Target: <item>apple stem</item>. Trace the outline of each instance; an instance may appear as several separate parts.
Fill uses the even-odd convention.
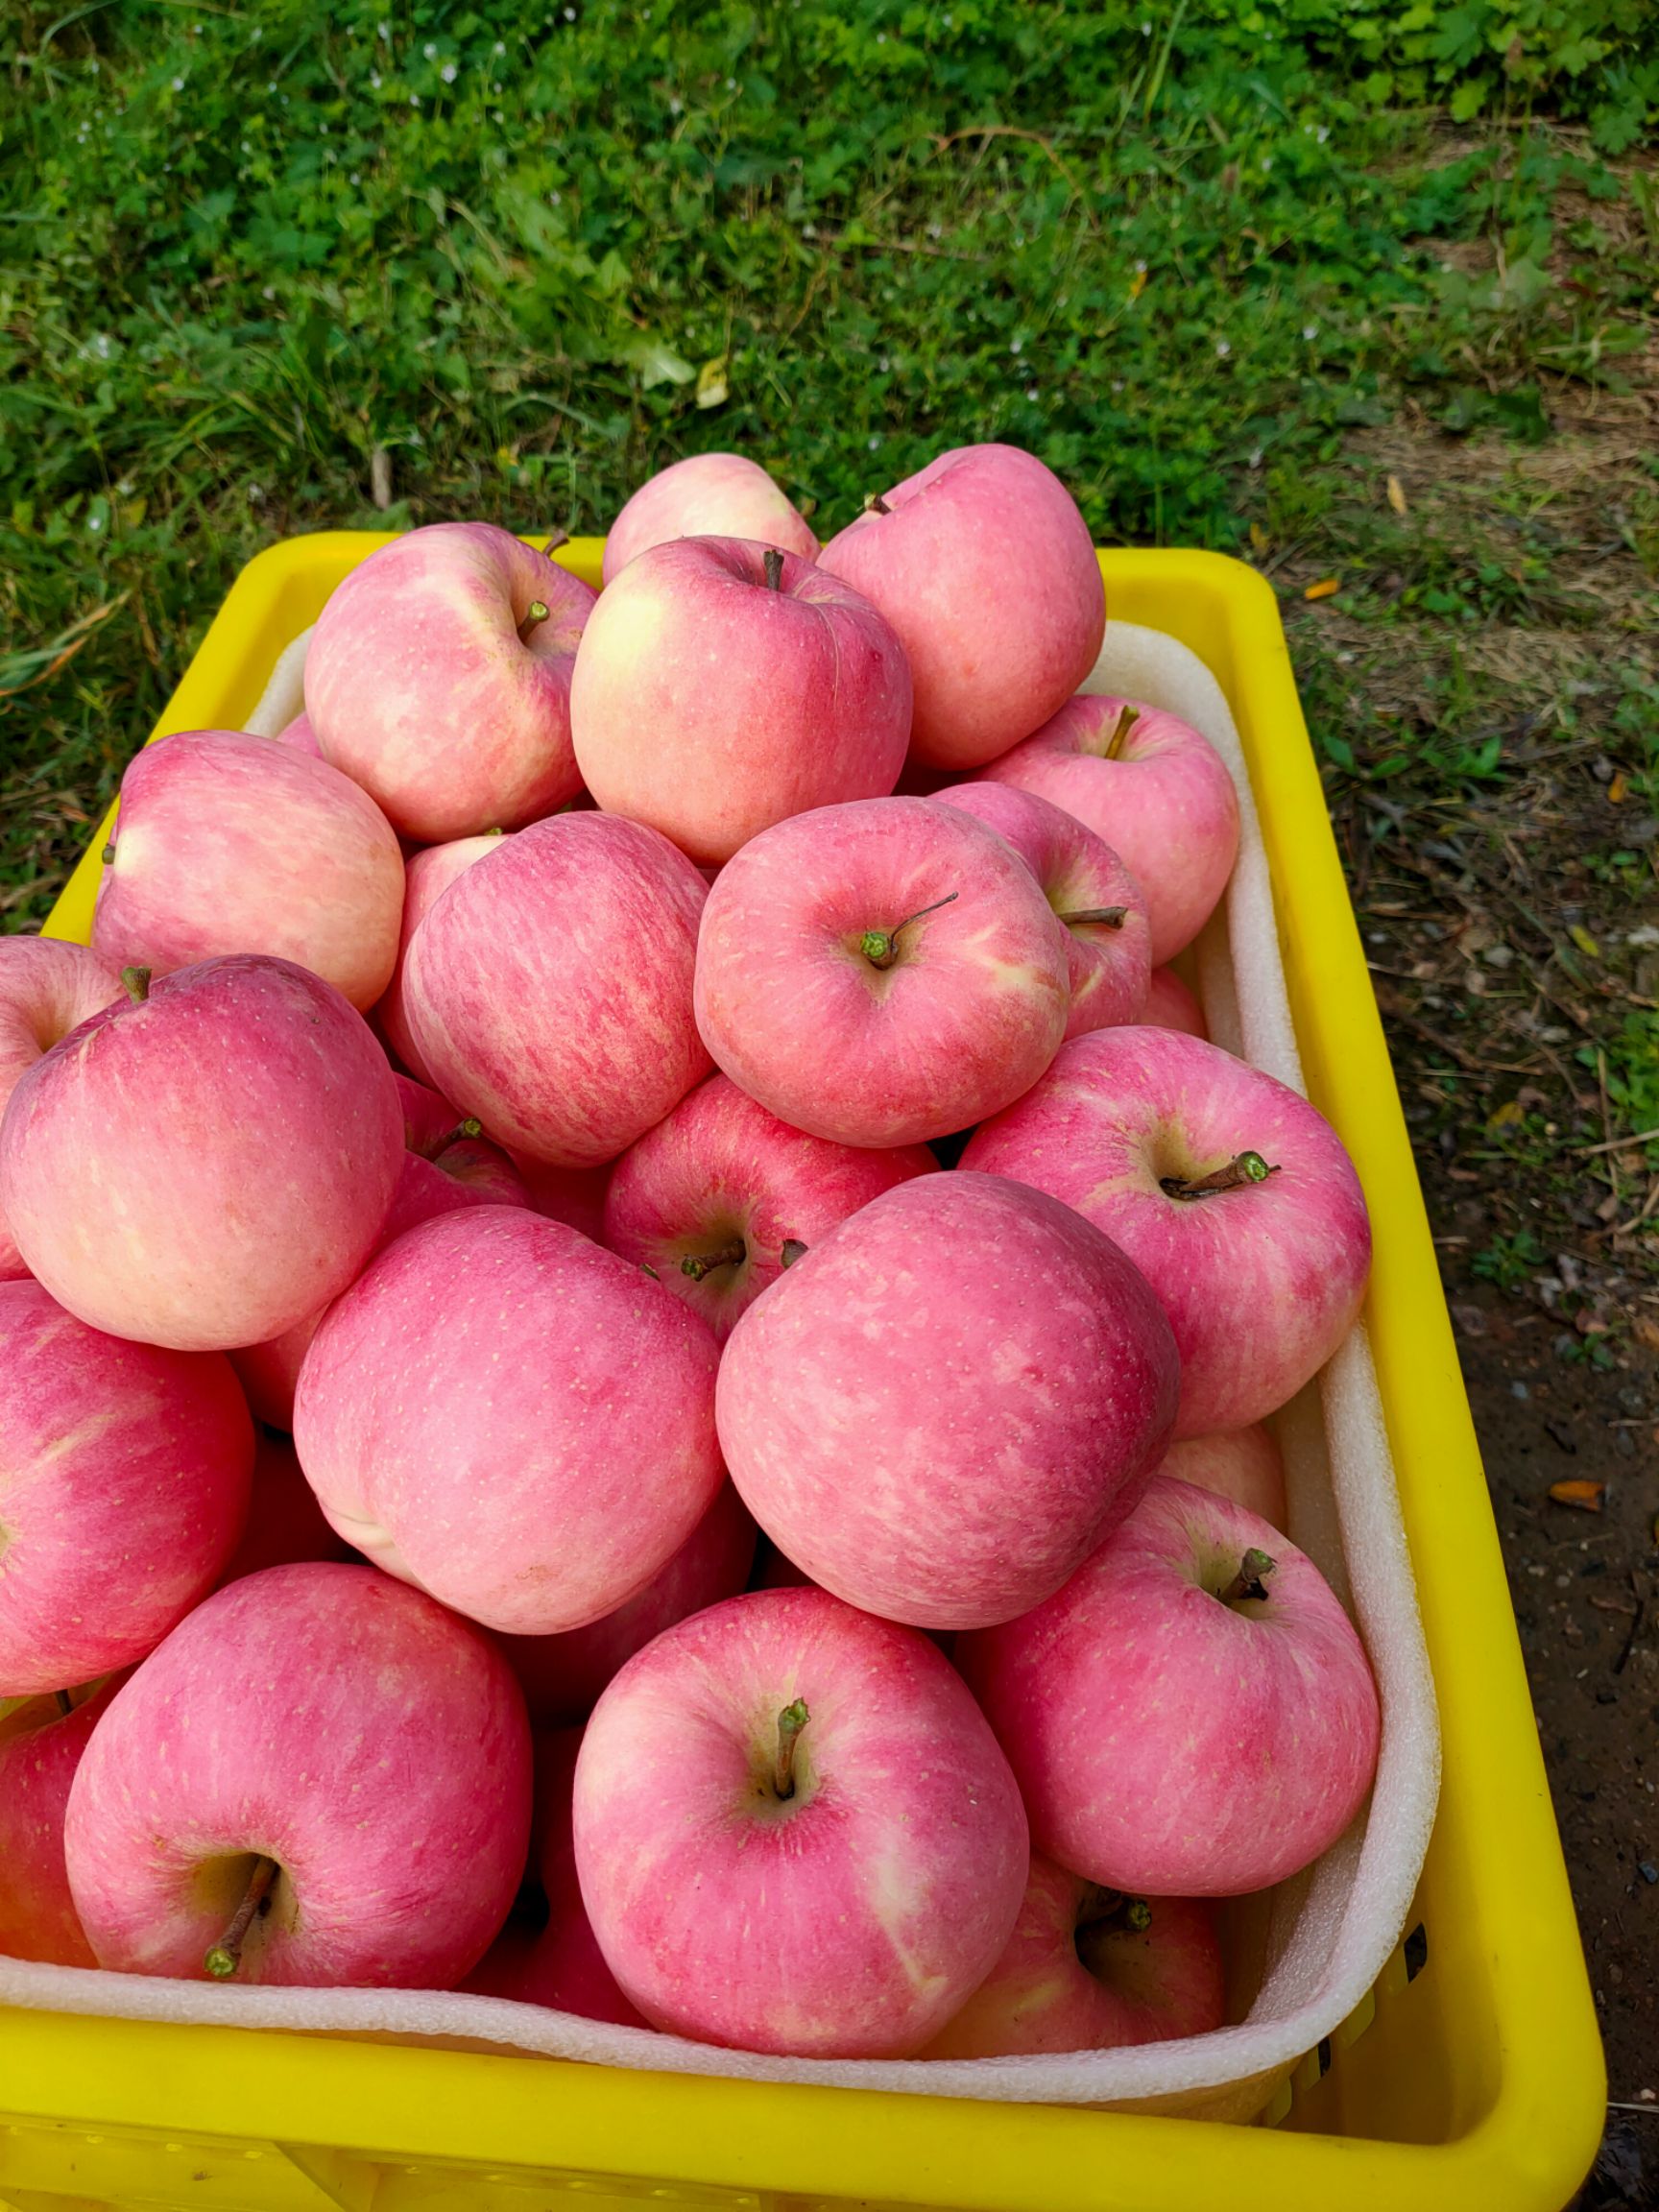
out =
[[[734,1238],[717,1251],[705,1255],[686,1254],[681,1261],[681,1273],[699,1283],[713,1270],[729,1265],[741,1265],[747,1258],[747,1247],[742,1238]]]
[[[763,565],[767,589],[781,591],[784,555],[779,549],[767,548],[763,554]]]
[[[120,971],[120,978],[133,1004],[144,1004],[148,998],[152,969],[144,966],[127,966]]]
[[[228,1979],[238,1971],[242,1945],[251,1923],[265,1902],[279,1869],[276,1861],[264,1854],[255,1858],[243,1897],[223,1937],[205,1953],[204,1962],[204,1972],[216,1979]]]
[[[867,494],[864,503],[864,513],[881,516],[887,516],[893,511],[880,494]]]
[[[1123,926],[1128,911],[1123,905],[1063,912],[1058,915],[1063,924],[1070,926],[1098,925],[1118,929]]]
[[[1161,1178],[1161,1189],[1172,1198],[1188,1200],[1261,1183],[1281,1170],[1278,1165],[1269,1165],[1258,1151],[1246,1150],[1237,1155],[1223,1166],[1202,1177],[1190,1180],[1175,1177]]]
[[[781,1267],[786,1270],[805,1255],[808,1248],[805,1242],[792,1238],[782,1241],[780,1255]]]
[[[778,1722],[778,1744],[775,1757],[774,1787],[777,1797],[785,1801],[793,1796],[795,1788],[793,1768],[797,1739],[809,1719],[808,1708],[804,1700],[798,1698],[780,1713]]]
[[[1102,757],[1109,760],[1119,758],[1123,745],[1140,718],[1140,710],[1126,701],[1121,707]]]
[[[480,1139],[483,1133],[480,1119],[469,1116],[462,1120],[440,1141],[434,1155],[440,1154],[460,1141]]]
[[[115,844],[111,841],[106,843],[101,852],[100,857],[103,865],[108,866],[114,863],[116,851]]]
[[[655,1282],[661,1282],[661,1277],[658,1270],[647,1262],[638,1262],[642,1272]]]
[[[73,1703],[68,1692],[62,1689],[59,1689],[53,1693],[60,1717],[69,1717],[74,1711]]]
[[[940,900],[909,915],[888,931],[871,930],[861,937],[859,950],[874,967],[882,970],[890,968],[897,956],[899,934],[913,923],[955,901],[960,894],[952,892]]]
[[[549,617],[549,609],[543,601],[536,600],[531,602],[524,616],[517,626],[517,635],[521,642],[528,643],[532,632]]]
[[[1246,1599],[1266,1599],[1269,1595],[1264,1582],[1265,1576],[1274,1572],[1277,1564],[1274,1558],[1259,1548],[1251,1547],[1244,1551],[1238,1572],[1217,1595],[1224,1603]]]
[[[548,534],[542,549],[545,555],[551,555],[556,549],[569,542],[569,533],[563,528],[555,526]]]

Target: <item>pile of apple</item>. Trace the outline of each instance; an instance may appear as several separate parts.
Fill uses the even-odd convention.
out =
[[[733,455],[681,462],[634,496],[609,538],[602,595],[492,525],[423,527],[373,554],[331,595],[309,646],[304,714],[276,740],[213,730],[168,736],[128,768],[88,947],[0,940],[0,1951],[144,1974],[324,1985],[464,1986],[760,2052],[861,2057],[1084,2050],[1214,2029],[1228,2003],[1212,1905],[1292,1875],[1349,1826],[1372,1783],[1379,1710],[1361,1644],[1321,1574],[1283,1534],[1283,1470],[1264,1420],[1310,1380],[1354,1322],[1370,1264],[1364,1199],[1336,1135],[1302,1098],[1212,1044],[1168,962],[1216,904],[1238,839],[1232,778],[1201,734],[1142,702],[1078,694],[1103,638],[1102,577],[1077,507],[1031,456],[996,445],[945,453],[822,546],[760,469]]]

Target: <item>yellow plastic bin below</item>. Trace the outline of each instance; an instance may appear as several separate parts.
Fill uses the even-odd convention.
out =
[[[1272,872],[1291,1002],[1311,1095],[1350,1146],[1374,1210],[1375,1263],[1368,1315],[1439,1699],[1446,1768],[1438,1819],[1406,1941],[1357,2013],[1305,2062],[1259,2128],[634,2073],[495,2054],[0,2010],[0,2203],[20,2212],[191,2206],[236,2212],[534,2212],[567,2203],[612,2208],[685,2204],[770,2212],[920,2207],[979,2212],[1560,2212],[1592,2159],[1604,2114],[1600,2050],[1490,1507],[1405,1125],[1270,588],[1246,566],[1204,553],[1113,551],[1100,556],[1114,616],[1165,629],[1204,657],[1229,696],[1248,758]],[[315,618],[330,589],[383,539],[342,534],[295,539],[261,555],[241,574],[156,731],[244,725],[282,647]],[[84,939],[91,918],[101,830],[47,925],[48,933]],[[597,586],[601,544],[582,540],[556,558]]]

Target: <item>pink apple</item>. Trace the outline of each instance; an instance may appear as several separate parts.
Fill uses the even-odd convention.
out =
[[[1072,815],[1011,785],[971,781],[938,792],[937,802],[974,814],[1003,837],[1026,863],[1067,932],[1070,1002],[1066,1037],[1142,1020],[1150,980],[1149,931],[1143,897],[1128,870],[1114,852]]]
[[[1225,2021],[1224,1971],[1212,1911],[1201,1899],[1130,1897],[1081,1879],[1034,1851],[1026,1893],[1014,1934],[989,1977],[922,2055],[926,2058],[966,2058],[1119,2048],[1214,2032]]]
[[[318,621],[304,668],[306,708],[325,756],[371,793],[398,831],[423,844],[443,843],[495,829],[514,830],[549,813],[575,794],[581,782],[570,745],[569,686],[576,646],[596,597],[589,588],[545,556],[491,523],[456,522],[421,527],[376,550],[335,589]]]
[[[822,550],[820,565],[862,592],[891,621],[910,659],[914,682],[913,756],[922,762],[960,770],[990,761],[1037,729],[1076,690],[1094,665],[1104,633],[1105,600],[1098,562],[1084,519],[1059,479],[1031,454],[994,443],[950,450],[881,495]]]
[[[1167,711],[1114,696],[1083,694],[1066,701],[1044,726],[985,768],[984,777],[1031,791],[1074,814],[1121,855],[1144,894],[1151,924],[1151,958],[1165,964],[1195,937],[1221,897],[1237,854],[1240,822],[1237,791],[1227,764],[1199,732]]]
[[[926,800],[887,798],[823,809],[775,826],[726,865],[708,898],[696,958],[696,1020],[705,1044],[725,1074],[780,1118],[817,1137],[867,1149],[910,1144],[958,1130],[1020,1097],[1047,1067],[1064,1036],[1070,1002],[1068,938],[1027,867],[1000,837],[962,810]]]
[[[170,1351],[104,1334],[72,1317],[36,1282],[0,1284],[0,1697],[66,1689],[144,1656],[215,1582],[238,1541],[248,1513],[254,1437],[230,1364],[219,1354]]]
[[[92,1968],[98,1962],[82,1930],[69,1887],[63,1846],[64,1815],[73,1777],[98,1719],[125,1676],[116,1676],[91,1689],[32,1698],[0,1716],[0,1957]]]
[[[599,2021],[643,2029],[648,2025],[621,1991],[605,1961],[583,1903],[575,1866],[571,1809],[573,1775],[583,1730],[570,1728],[535,1736],[536,1818],[530,1858],[547,1918],[534,1931],[513,1917],[465,1985],[469,1990],[571,2012]]]
[[[1283,1406],[1329,1358],[1357,1318],[1369,1275],[1370,1233],[1363,1194],[1340,1138],[1305,1098],[1223,1050],[1173,1031],[1142,1027],[1096,1031],[1063,1047],[1048,1074],[1018,1104],[978,1129],[963,1153],[963,1166],[1029,1183],[1072,1205],[1130,1255],[1167,1310],[1182,1357],[1178,1438],[1246,1426]]]
[[[405,886],[396,963],[385,992],[374,1009],[373,1022],[399,1062],[422,1084],[431,1081],[411,1031],[403,1000],[403,969],[410,942],[422,918],[452,881],[476,860],[496,849],[501,832],[487,833],[423,849],[411,855],[405,866]]]
[[[788,1589],[735,1597],[671,1628],[629,1662],[602,1696],[581,1743],[574,1790],[575,1856],[583,1898],[605,1958],[626,1994],[655,2026],[718,2045],[805,2056],[902,2056],[917,2051],[964,2002],[999,1956],[1017,1918],[1029,1860],[1025,1817],[1005,1762],[955,1671],[923,1636],[857,1612],[820,1591]]]
[[[304,1360],[295,1403],[295,1440],[302,1466],[335,1529],[379,1564],[485,1625],[518,1635],[544,1635],[593,1623],[645,1590],[688,1537],[712,1502],[722,1477],[711,1410],[717,1350],[707,1325],[640,1271],[569,1229],[520,1208],[484,1207],[428,1221],[386,1248],[325,1317]]]
[[[645,1588],[616,1610],[584,1627],[545,1636],[502,1636],[499,1641],[519,1680],[534,1725],[558,1728],[584,1719],[607,1683],[634,1653],[673,1623],[745,1588],[757,1544],[756,1526],[731,1484],[723,1481],[712,1503],[685,1542]]]
[[[302,710],[276,733],[275,742],[320,759],[325,757],[308,714]]]
[[[373,1250],[378,1252],[419,1223],[472,1205],[526,1205],[525,1188],[505,1152],[472,1133],[477,1124],[458,1121],[453,1108],[433,1091],[408,1078],[395,1076],[404,1118],[405,1154],[393,1196]],[[276,1429],[291,1430],[295,1391],[305,1354],[330,1301],[325,1301],[290,1329],[263,1343],[235,1350],[231,1358],[254,1415]]]
[[[693,454],[661,469],[632,494],[617,516],[605,541],[602,575],[606,588],[635,558],[657,544],[690,537],[746,539],[811,562],[818,554],[818,541],[798,511],[763,468],[746,457],[729,452]]]
[[[34,936],[4,936],[0,938],[0,1115],[16,1084],[46,1051],[84,1021],[124,996],[118,974],[87,947]],[[0,1206],[0,1281],[25,1278],[29,1273]]]
[[[907,1183],[875,1200],[806,1253],[740,1321],[723,1354],[716,1399],[720,1438],[733,1480],[761,1527],[811,1579],[853,1604],[921,1628],[963,1628],[1012,1619],[1054,1593],[1129,1510],[1168,1441],[1179,1369],[1169,1327],[1151,1290],[1119,1250],[1070,1209],[1001,1178],[956,1171]]]
[[[616,1163],[605,1201],[603,1242],[651,1272],[705,1317],[722,1343],[753,1301],[804,1251],[873,1198],[914,1176],[937,1169],[925,1145],[866,1151],[814,1137],[784,1123],[718,1072],[691,1093]]]
[[[0,1129],[0,1204],[32,1272],[79,1318],[109,1333],[184,1350],[228,1349],[276,1336],[351,1282],[377,1238],[403,1159],[401,1118],[393,1073],[366,1022],[328,983],[282,960],[237,956],[204,962],[145,986],[140,970],[132,976],[135,998],[95,1017],[43,1057],[15,1087]]]
[[[1232,1501],[1161,1476],[1121,1527],[1053,1598],[1022,1618],[958,1641],[955,1661],[977,1695],[1021,1781],[1037,1848],[1096,1883],[1147,1896],[1234,1896],[1271,1887],[1318,1858],[1350,1825],[1371,1787],[1379,1741],[1378,1698],[1360,1640],[1315,1565],[1265,1522]]]
[[[450,1987],[481,1959],[513,1901],[527,1849],[531,1804],[531,1745],[521,1697],[505,1663],[485,1639],[428,1599],[362,1565],[296,1564],[272,1568],[214,1593],[180,1626],[119,1692],[95,1730],[70,1791],[64,1844],[75,1908],[102,1966],[148,1975],[316,1986]]]
[[[416,1043],[436,1087],[504,1146],[553,1166],[589,1167],[614,1157],[663,1117],[709,1068],[693,1018],[691,991],[699,922],[708,890],[693,865],[654,829],[595,812],[570,812],[533,826],[466,870],[429,911],[409,944],[403,977],[404,1001]]]
[[[306,1561],[349,1560],[353,1551],[331,1528],[301,1469],[290,1439],[260,1427],[255,1437],[251,1508],[242,1538],[219,1579],[225,1584],[270,1567]]]
[[[1287,1525],[1284,1459],[1270,1431],[1259,1424],[1236,1430],[1214,1431],[1171,1445],[1157,1472],[1231,1499],[1281,1530]]]
[[[327,763],[256,736],[204,730],[168,736],[137,753],[122,778],[120,812],[108,846],[92,928],[92,948],[117,968],[141,964],[158,974],[221,954],[256,953],[286,959],[325,978],[361,1011],[378,999],[393,974],[405,873],[396,833],[371,798]]]
[[[690,538],[641,551],[606,590],[583,637],[570,695],[573,740],[584,781],[603,809],[653,825],[699,863],[720,864],[767,827],[805,810],[889,793],[902,765],[910,730],[911,684],[905,654],[888,624],[853,588],[799,557],[737,538]]]
[[[1144,1025],[1172,1029],[1207,1041],[1209,1033],[1202,1007],[1197,998],[1172,968],[1161,967],[1152,970],[1146,1005],[1142,1020]]]

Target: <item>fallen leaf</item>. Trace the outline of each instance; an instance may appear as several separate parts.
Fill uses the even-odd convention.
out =
[[[1629,1618],[1634,1618],[1638,1610],[1636,1606],[1627,1604],[1620,1599],[1597,1595],[1590,1599],[1591,1605],[1598,1610]]]
[[[1659,1351],[1659,1321],[1646,1314],[1637,1314],[1632,1321],[1632,1332],[1638,1341],[1650,1350]]]
[[[696,406],[703,411],[722,405],[729,397],[728,362],[725,356],[704,362],[697,373],[694,398]]]
[[[1265,553],[1271,542],[1268,534],[1254,520],[1249,527],[1249,540],[1253,550],[1260,554]]]
[[[1523,1110],[1517,1100],[1512,1099],[1503,1103],[1488,1118],[1486,1125],[1489,1130],[1496,1131],[1519,1124],[1524,1118]]]
[[[1137,301],[1144,289],[1148,280],[1147,270],[1139,269],[1134,273],[1129,289],[1129,298],[1131,301]]]
[[[1386,480],[1386,495],[1389,506],[1396,515],[1402,517],[1406,516],[1408,510],[1406,493],[1398,476],[1391,473]]]
[[[1610,804],[1622,805],[1627,796],[1628,787],[1627,781],[1623,772],[1618,772],[1607,788],[1607,798]]]
[[[1303,596],[1308,601],[1317,601],[1333,595],[1340,589],[1340,579],[1328,576],[1306,587]]]
[[[1485,1313],[1480,1308],[1470,1305],[1454,1305],[1450,1310],[1460,1333],[1467,1336],[1476,1337],[1483,1336],[1488,1333]]]
[[[1598,942],[1582,925],[1572,924],[1568,933],[1575,947],[1588,957],[1601,959],[1601,951]]]
[[[1580,1479],[1574,1479],[1555,1482],[1550,1486],[1548,1494],[1551,1501],[1565,1506],[1592,1513],[1601,1513],[1606,1486],[1604,1482]]]

